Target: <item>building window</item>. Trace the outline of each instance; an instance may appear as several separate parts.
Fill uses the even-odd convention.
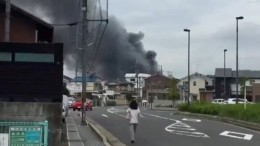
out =
[[[29,53],[15,53],[15,61],[20,62],[41,62],[50,63],[54,62],[54,54],[45,54]]]
[[[183,81],[183,85],[188,85],[188,81]]]
[[[196,86],[196,81],[194,81],[193,84],[193,86]]]
[[[131,78],[130,81],[135,82],[135,78]]]
[[[11,61],[12,60],[12,56],[11,53],[0,53],[0,61]]]
[[[208,82],[206,81],[205,80],[205,85],[208,86]]]

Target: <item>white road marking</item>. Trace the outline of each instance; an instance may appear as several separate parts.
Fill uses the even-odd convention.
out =
[[[126,111],[127,110],[118,109],[114,108],[111,108],[107,109],[107,112],[118,115],[119,116],[126,118]],[[144,117],[141,113],[140,116],[141,118],[145,118]],[[125,115],[124,115],[120,113],[124,113]]]
[[[182,135],[196,137],[209,138],[209,136],[203,133],[195,131],[196,129],[191,127],[185,123],[181,122],[181,121],[169,118],[163,117],[156,115],[144,113],[146,115],[158,118],[168,120],[176,122],[166,127],[165,130],[168,132],[180,135]]]
[[[107,119],[108,116],[104,114],[102,114],[102,117],[106,117]]]
[[[224,136],[240,139],[247,140],[251,140],[253,136],[252,134],[248,134],[235,132],[229,131],[225,131],[223,132],[219,135]]]
[[[192,119],[184,118],[181,120],[186,121],[197,122],[201,122],[201,120],[199,119]]]

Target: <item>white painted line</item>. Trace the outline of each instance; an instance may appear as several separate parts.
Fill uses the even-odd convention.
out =
[[[224,136],[240,139],[247,140],[251,140],[253,136],[252,134],[248,134],[235,132],[229,131],[225,131],[223,132],[219,135]]]
[[[184,118],[181,120],[185,121],[196,122],[201,122],[201,120],[199,119],[192,119]]]
[[[176,122],[170,125],[165,128],[166,131],[174,134],[183,135],[187,136],[196,137],[208,138],[210,137],[206,134],[196,131],[195,131],[196,129],[191,127],[185,123],[181,122],[181,121],[169,118],[163,117],[156,115],[144,113],[146,115],[158,118],[168,120]]]
[[[179,122],[175,123],[166,127],[165,130],[168,132],[175,134],[181,135],[194,137],[209,138],[209,136],[203,133],[195,131],[197,129],[192,128],[184,123],[180,123]],[[177,127],[177,125],[179,125],[182,127]]]
[[[102,117],[106,117],[107,119],[108,116],[104,114],[102,114]]]

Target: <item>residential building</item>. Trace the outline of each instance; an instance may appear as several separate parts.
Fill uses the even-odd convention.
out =
[[[230,68],[226,68],[224,76],[224,68],[216,68],[215,71],[215,98],[236,98],[236,91],[237,93],[236,86],[236,71],[234,71]],[[244,79],[248,80],[246,82],[246,93],[247,97],[246,98],[250,101],[258,101],[260,97],[257,96],[260,95],[257,91],[258,85],[260,82],[260,71],[243,70],[239,70],[238,73],[239,80],[238,89],[238,97],[240,98],[244,98],[244,94],[241,89],[244,86],[240,85],[242,80]],[[224,93],[224,91],[224,87],[226,87],[226,97]],[[224,84],[224,77],[225,76],[226,81]],[[254,95],[254,99],[253,97]]]
[[[190,96],[190,101],[201,100],[200,92],[203,91],[207,91],[207,87],[213,86],[213,79],[208,76],[201,74],[196,72],[190,75]],[[181,99],[183,100],[187,99],[188,87],[188,76],[185,77],[180,79],[180,80],[177,85],[179,90],[181,91]]]
[[[100,93],[102,91],[101,78],[95,74],[91,74],[91,73],[86,75],[86,92],[95,93]],[[76,77],[72,79],[70,83],[67,83],[67,88],[70,92],[70,94],[75,95],[77,93],[81,93],[82,91],[82,84],[83,80],[82,77]]]
[[[26,11],[12,4],[11,7],[10,35],[10,42],[21,42],[28,43],[47,42],[53,42],[53,26],[38,18]],[[5,1],[0,1],[0,42],[4,41],[5,25]]]
[[[145,79],[145,88],[144,86],[143,94],[145,99],[149,99],[151,97],[155,100],[153,101],[155,105],[158,104],[172,104],[172,103],[169,98],[169,89],[171,88],[172,78],[167,77],[163,75],[157,74],[155,74]]]
[[[143,88],[145,85],[145,79],[151,76],[150,74],[142,73],[137,73],[139,74],[133,73],[126,73],[125,76],[125,80],[129,82],[134,83],[134,87],[135,91],[137,94],[137,96],[141,97],[145,96],[143,94]]]
[[[133,95],[135,94],[134,85],[134,83],[128,81],[122,80],[117,80],[113,81],[107,81],[104,85],[104,95],[112,95],[116,101],[116,104],[119,105],[123,105],[127,104],[126,102],[126,98],[128,94],[132,96]]]

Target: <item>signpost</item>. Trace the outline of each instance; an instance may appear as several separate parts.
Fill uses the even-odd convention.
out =
[[[11,126],[9,130],[9,140],[10,146],[41,146],[42,144],[42,127],[38,126]]]

